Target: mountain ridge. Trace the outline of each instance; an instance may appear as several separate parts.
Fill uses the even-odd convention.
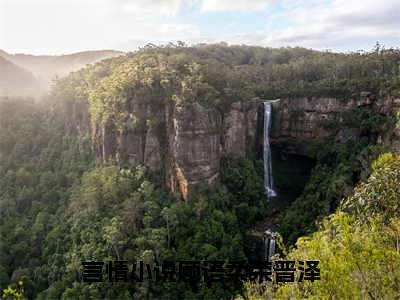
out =
[[[36,94],[41,94],[48,91],[54,79],[66,76],[70,73],[78,70],[88,65],[93,64],[101,60],[122,55],[123,52],[112,50],[92,50],[60,55],[36,55],[21,53],[12,54],[0,49],[0,56],[8,61],[21,68],[25,69],[31,73],[36,77],[39,86]]]
[[[33,73],[26,69],[15,64],[9,60],[5,58],[0,55],[0,96],[24,96],[35,95],[39,87],[39,83]]]

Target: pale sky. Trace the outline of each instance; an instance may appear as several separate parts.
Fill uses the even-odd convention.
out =
[[[291,0],[106,0],[0,0],[0,48],[12,53],[19,52],[38,54],[58,54],[101,49],[134,50],[139,45],[143,45],[149,42],[162,43],[179,40],[189,43],[226,41],[231,44],[246,44],[276,47],[285,46],[300,46],[323,50],[329,49],[335,51],[370,50],[377,41],[388,47],[400,47],[400,0],[311,0],[307,1]]]

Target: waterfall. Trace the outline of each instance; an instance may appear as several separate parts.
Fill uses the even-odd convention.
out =
[[[272,107],[270,102],[264,102],[264,142],[263,146],[264,172],[264,182],[265,192],[268,198],[276,196],[276,192],[273,189],[272,167],[271,156],[271,151],[269,141],[269,132],[270,128],[271,118]]]
[[[272,106],[270,101],[266,101],[264,104],[264,139],[263,148],[264,170],[264,182],[265,192],[268,199],[277,195],[273,188],[272,164],[271,151],[269,141],[269,134],[271,123]],[[264,231],[263,237],[264,245],[264,254],[265,260],[271,262],[272,258],[275,253],[277,233],[271,228]]]
[[[276,244],[275,237],[275,233],[268,229],[264,232],[264,236],[263,238],[264,242],[264,246],[265,254],[264,256],[266,261],[271,261],[272,259],[272,257],[275,253],[275,248]]]
[[[272,258],[275,253],[275,243],[276,243],[274,239],[266,239],[265,242],[265,260],[268,261],[272,261]]]

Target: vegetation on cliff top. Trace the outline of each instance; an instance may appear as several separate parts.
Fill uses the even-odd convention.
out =
[[[105,298],[112,299],[149,298],[228,299],[244,292],[243,285],[238,281],[224,286],[217,283],[209,287],[202,281],[194,286],[184,283],[170,283],[155,285],[148,283],[84,284],[76,278],[82,260],[142,260],[149,263],[166,260],[219,260],[245,259],[247,232],[264,216],[267,206],[264,200],[261,161],[245,159],[223,161],[221,175],[222,186],[211,190],[200,190],[192,194],[188,202],[181,202],[160,183],[152,180],[144,167],[126,168],[98,163],[92,156],[89,145],[75,136],[66,134],[62,114],[53,114],[66,102],[88,102],[93,124],[111,122],[120,130],[130,121],[124,113],[131,101],[155,104],[172,103],[178,106],[187,101],[197,101],[213,109],[224,110],[232,101],[250,101],[253,97],[267,98],[311,96],[357,97],[362,90],[389,95],[398,95],[400,54],[398,50],[377,49],[368,53],[339,54],[318,52],[300,48],[280,49],[240,46],[201,45],[194,47],[147,48],[129,55],[106,60],[73,74],[58,82],[48,100],[39,104],[23,99],[1,99],[0,107],[0,231],[5,233],[0,236],[0,285],[1,289],[23,280],[24,293],[28,298],[49,299]],[[320,259],[324,278],[316,284],[273,286],[273,292],[282,297],[350,297],[361,294],[378,298],[382,295],[396,295],[399,291],[398,282],[389,280],[398,277],[399,250],[395,243],[398,238],[399,158],[387,154],[379,159],[368,182],[359,186],[342,210],[325,220],[317,232],[309,238],[299,240],[297,249],[291,251],[287,258],[306,259]],[[283,218],[282,229],[293,243],[298,236],[315,231],[314,221],[334,211],[342,196],[351,194],[351,188],[363,170],[365,163],[382,151],[368,138],[383,119],[362,110],[352,121],[358,122],[364,136],[358,142],[326,147],[319,152],[317,165],[303,194]],[[356,283],[349,286],[350,279]]]
[[[284,48],[278,49],[243,46],[227,46],[223,44],[215,45],[200,45],[193,47],[176,46],[160,47],[147,47],[128,55],[102,61],[88,68],[72,74],[58,83],[53,92],[53,98],[71,101],[84,99],[89,101],[93,123],[104,123],[110,120],[120,129],[129,121],[123,115],[124,108],[132,101],[161,104],[172,101],[178,105],[187,101],[198,101],[204,105],[222,110],[231,103],[240,100],[246,102],[256,97],[268,99],[308,96],[330,96],[342,98],[358,98],[361,91],[371,91],[373,96],[392,95],[399,96],[400,51],[396,49],[383,49],[378,44],[373,51],[344,54],[321,52],[300,48]]]

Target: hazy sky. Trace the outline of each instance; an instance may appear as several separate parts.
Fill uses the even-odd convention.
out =
[[[134,50],[137,45],[142,45],[148,42],[163,42],[181,40],[189,43],[225,41],[229,43],[269,46],[303,46],[316,49],[328,49],[340,51],[371,49],[377,41],[388,47],[400,47],[400,0],[311,0],[307,1],[289,0],[280,1],[276,0],[0,0],[0,48],[10,52],[21,52],[37,54],[60,54],[92,49],[109,49]]]

